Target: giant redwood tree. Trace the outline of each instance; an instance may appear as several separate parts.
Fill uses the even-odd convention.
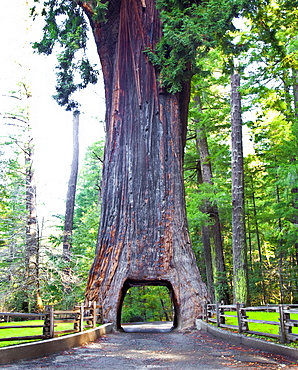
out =
[[[205,53],[217,37],[231,27],[231,20],[237,11],[237,6],[229,1],[223,1],[220,6],[216,0],[201,1],[197,0],[120,0],[100,1],[48,0],[44,12],[47,21],[42,42],[35,45],[41,52],[50,53],[56,39],[65,49],[59,56],[57,101],[69,109],[76,108],[76,103],[68,97],[78,88],[84,87],[88,81],[94,82],[96,77],[92,67],[84,57],[81,62],[75,63],[72,58],[77,48],[84,48],[86,39],[86,22],[80,11],[84,11],[90,22],[101,63],[104,78],[106,102],[106,140],[102,184],[102,211],[95,259],[90,271],[86,294],[86,299],[98,301],[102,308],[103,321],[120,326],[121,308],[126,291],[132,286],[143,285],[163,285],[169,288],[175,310],[174,324],[179,328],[191,327],[202,311],[203,302],[207,299],[206,289],[201,279],[189,238],[186,219],[183,182],[183,156],[187,125],[187,118],[191,76],[194,72],[194,60],[198,51]],[[75,85],[74,72],[79,72],[83,81]],[[63,22],[58,24],[57,17],[63,14]]]
[[[101,302],[104,320],[119,323],[121,306],[126,290],[132,285],[167,285],[171,291],[176,313],[176,324],[180,327],[194,326],[194,319],[201,314],[202,305],[206,295],[191,247],[187,229],[184,199],[182,167],[189,95],[189,83],[185,82],[181,92],[174,94],[167,93],[160,84],[158,72],[144,52],[147,48],[154,49],[161,36],[161,22],[154,1],[124,0],[120,1],[110,1],[107,16],[107,22],[98,24],[92,20],[95,37],[98,48],[104,76],[106,93],[106,115],[107,129],[102,189],[102,213],[96,257],[90,273],[87,289],[87,298]],[[93,15],[89,4],[82,4],[91,20]]]

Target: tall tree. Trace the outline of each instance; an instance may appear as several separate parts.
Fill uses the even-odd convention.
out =
[[[157,10],[153,1],[146,1],[145,5],[138,1],[125,1],[110,1],[106,23],[96,23],[93,27],[101,60],[105,82],[107,114],[107,131],[103,174],[101,223],[96,257],[91,271],[87,289],[87,299],[96,299],[101,303],[105,320],[119,323],[121,304],[128,287],[135,284],[170,284],[176,313],[176,327],[193,327],[195,317],[201,314],[202,304],[207,295],[195,262],[187,230],[184,199],[182,169],[189,95],[189,82],[183,82],[183,88],[180,93],[170,94],[159,84],[159,73],[144,53],[147,48],[154,49],[161,36],[161,21]],[[90,17],[90,9],[85,7]]]
[[[215,300],[215,286],[214,282],[213,263],[212,253],[211,240],[209,224],[209,220],[203,223],[201,227],[202,240],[204,256],[206,272],[206,277],[208,293],[211,300],[213,303]],[[203,179],[201,167],[201,158],[197,163],[197,178],[198,184],[203,184]],[[200,207],[200,211],[204,214],[208,214],[208,202],[204,202],[204,204]]]
[[[201,314],[203,301],[207,298],[205,287],[201,280],[189,239],[186,220],[183,181],[183,153],[185,142],[188,105],[190,92],[190,78],[195,72],[195,60],[198,50],[203,53],[226,32],[232,28],[232,19],[241,9],[242,3],[225,1],[219,5],[216,0],[200,1],[131,0],[89,1],[58,1],[48,0],[44,13],[47,19],[44,41],[37,46],[41,52],[50,53],[56,39],[65,46],[64,52],[60,58],[58,94],[58,101],[70,109],[76,104],[69,99],[69,93],[85,84],[93,75],[86,62],[76,65],[71,61],[75,51],[73,39],[80,49],[85,43],[86,37],[84,22],[76,3],[83,8],[90,21],[100,58],[104,77],[106,98],[106,129],[107,135],[103,173],[101,222],[96,257],[90,272],[90,277],[87,288],[87,299],[98,300],[102,307],[104,321],[112,321],[119,326],[122,302],[127,289],[134,284],[152,284],[167,285],[171,290],[176,313],[175,324],[179,327],[188,327],[194,325],[194,318]],[[80,70],[83,83],[76,85],[72,77],[74,69]],[[63,14],[63,26],[57,25],[56,17]]]
[[[218,208],[215,202],[212,203],[209,199],[205,203],[204,212],[209,216],[211,223],[209,232],[202,230],[202,234],[204,234],[205,243],[207,242],[208,234],[212,236],[214,248],[213,256],[214,266],[213,265],[214,273],[215,297],[217,301],[222,301],[228,303],[229,299],[227,287],[227,283],[223,250],[223,241],[219,216]],[[196,144],[198,152],[200,156],[200,162],[202,177],[202,182],[213,186],[213,177],[206,131],[206,127],[198,122],[196,130]],[[202,113],[202,104],[199,94],[194,99],[197,104],[197,109]]]
[[[295,262],[295,242],[297,234],[291,224],[294,220],[297,213],[293,206],[293,198],[297,174],[295,163],[295,153],[297,153],[297,117],[295,117],[296,95],[295,69],[297,71],[297,11],[295,3],[283,0],[265,2],[249,15],[251,29],[245,34],[249,36],[250,48],[243,59],[247,60],[250,55],[250,62],[257,66],[251,74],[247,86],[253,100],[253,110],[258,105],[257,114],[251,126],[255,137],[255,146],[259,170],[263,172],[267,178],[266,191],[262,190],[262,200],[256,199],[257,206],[263,211],[258,214],[261,220],[259,224],[262,237],[260,241],[255,237],[253,241],[264,256],[268,255],[268,244],[274,252],[272,258],[263,258],[262,264],[264,268],[263,275],[267,284],[267,299],[272,299],[272,280],[280,281],[280,300],[291,301],[296,299],[297,273],[297,266]],[[255,261],[255,267],[260,263]]]
[[[73,113],[73,153],[70,174],[69,178],[67,195],[66,200],[66,206],[64,223],[63,244],[63,257],[65,261],[70,261],[71,247],[72,240],[71,242],[73,228],[74,214],[76,192],[79,162],[79,111],[76,109]]]
[[[240,90],[240,76],[237,72],[231,75],[231,106],[232,142],[232,212],[232,230],[233,252],[233,270],[234,292],[234,301],[237,302],[247,304],[248,302],[248,286],[247,263],[246,235],[245,226],[244,192],[244,176],[243,153],[242,130],[241,98],[239,88]]]
[[[29,136],[28,141],[25,145],[24,151],[25,157],[25,171],[26,193],[26,211],[27,215],[26,226],[26,246],[25,259],[26,263],[25,276],[28,304],[30,303],[30,295],[34,292],[33,310],[42,310],[42,303],[40,291],[39,264],[40,251],[39,250],[39,232],[37,215],[36,204],[36,186],[34,177],[33,158],[34,148],[32,142],[33,138]]]
[[[17,100],[19,105],[16,107],[16,111],[8,112],[4,113],[4,119],[6,123],[11,129],[8,133],[10,139],[6,144],[6,148],[15,147],[14,153],[15,159],[11,159],[7,162],[6,169],[3,170],[2,187],[4,183],[6,190],[4,196],[4,209],[14,209],[14,212],[8,212],[3,216],[8,230],[9,230],[7,239],[2,242],[4,246],[9,246],[9,256],[6,260],[11,262],[9,269],[13,271],[19,270],[20,276],[10,277],[11,285],[11,289],[10,298],[17,299],[13,297],[15,290],[19,290],[20,304],[19,308],[27,312],[31,310],[37,310],[42,309],[42,304],[40,294],[39,255],[39,238],[38,221],[36,211],[36,187],[34,177],[34,169],[33,165],[34,153],[33,139],[31,135],[31,131],[28,99],[31,97],[28,87],[24,82],[19,83],[19,90],[11,93],[9,97]],[[5,198],[7,198],[7,204],[5,204]],[[12,229],[10,224],[15,225]]]

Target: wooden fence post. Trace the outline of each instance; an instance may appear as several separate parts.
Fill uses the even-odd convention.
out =
[[[242,326],[242,332],[248,332],[249,330],[249,324],[246,320],[245,322],[244,319],[248,319],[247,313],[243,304],[241,305],[240,306],[240,314]]]
[[[204,306],[205,314],[205,320],[208,324],[209,311],[208,313],[208,303],[206,302]]]
[[[50,307],[50,337],[53,338],[54,338],[54,307],[52,304]]]
[[[286,343],[285,323],[284,318],[283,305],[280,304],[279,307],[279,319],[280,323],[279,328],[280,341],[282,344]]]
[[[219,311],[220,315],[224,315],[225,314],[224,307],[219,307]],[[220,316],[220,324],[225,324],[225,318],[224,316]],[[222,306],[223,306],[222,302],[221,305]]]
[[[242,333],[242,322],[240,308],[240,303],[236,303],[237,320],[238,324],[238,332],[239,334]]]
[[[84,303],[82,303],[80,307],[80,317],[79,330],[80,332],[84,331]]]
[[[97,327],[96,326],[97,320],[97,302],[95,301],[92,302],[93,306],[93,328]]]
[[[220,313],[219,306],[219,302],[216,302],[216,315],[217,327],[220,327]]]
[[[45,335],[46,338],[54,338],[54,312],[53,307],[51,304],[50,306],[46,306],[45,313],[45,318],[44,322],[43,335]]]
[[[290,317],[291,313],[290,312],[290,308],[288,305],[286,308],[286,312],[283,313],[283,318],[285,330],[285,339],[286,343],[290,343],[291,341],[290,336],[292,333],[292,326],[286,323],[289,322],[290,322],[291,318]]]

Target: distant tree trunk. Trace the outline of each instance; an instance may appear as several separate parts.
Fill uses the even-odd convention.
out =
[[[66,206],[64,226],[63,243],[63,259],[66,261],[70,261],[71,249],[71,242],[73,226],[74,210],[78,171],[79,161],[79,111],[75,111],[73,114],[73,154],[70,175],[68,184],[68,188],[66,202]]]
[[[26,103],[26,108],[21,110],[18,115],[12,114],[8,114],[8,118],[19,121],[17,127],[22,127],[26,133],[27,137],[24,145],[20,145],[17,139],[15,142],[24,153],[25,167],[25,208],[26,208],[24,225],[25,229],[24,267],[24,276],[20,276],[23,282],[22,292],[24,297],[22,304],[22,308],[24,312],[28,312],[32,310],[38,311],[43,309],[40,293],[39,268],[39,239],[38,220],[36,210],[36,188],[33,165],[34,150],[33,139],[30,135],[30,122],[28,106]],[[20,83],[20,89],[16,95],[11,95],[11,97],[21,100],[24,98],[28,99],[32,96],[25,83]],[[14,260],[15,248],[14,243],[9,246],[10,257],[9,260],[10,262]],[[11,280],[10,273],[8,279]]]
[[[34,173],[32,165],[33,163],[33,151],[32,138],[29,138],[26,147],[24,148],[25,158],[26,184],[26,212],[27,216],[26,225],[26,239],[25,262],[25,270],[24,289],[27,301],[25,304],[30,312],[31,308],[34,310],[38,310],[42,309],[42,304],[40,295],[39,274],[39,249],[38,224],[36,210],[36,187],[34,179]],[[33,292],[33,307],[31,307],[32,297]]]
[[[295,213],[292,221],[296,228],[298,228],[298,187],[296,187],[291,189],[291,192],[293,195],[292,205],[295,210]],[[296,254],[295,257],[296,265],[298,265],[298,240],[296,240],[295,245]]]
[[[249,263],[250,271],[253,271],[253,267],[252,252],[252,236],[251,223],[250,214],[251,213],[247,212],[247,227],[248,241],[249,249],[248,254],[249,252]],[[246,200],[246,205],[248,211],[249,208],[249,204],[248,200]]]
[[[110,0],[105,23],[97,23],[92,17],[92,10],[89,4],[81,3],[90,18],[101,61],[105,84],[106,104],[106,140],[102,187],[102,208],[98,243],[94,262],[90,271],[86,294],[87,300],[97,300],[102,307],[103,322],[110,321],[120,328],[121,310],[123,299],[128,288],[137,284],[150,285],[166,285],[170,288],[176,315],[173,323],[179,328],[192,327],[196,318],[202,314],[203,303],[207,296],[206,288],[201,279],[189,238],[186,218],[183,179],[183,154],[186,136],[187,115],[190,90],[190,82],[185,82],[182,91],[174,95],[167,93],[159,84],[159,76],[157,70],[149,61],[144,51],[148,48],[154,49],[161,36],[161,22],[153,0]]]
[[[298,74],[296,69],[292,69],[293,88],[293,92],[294,108],[294,113],[295,117],[298,117]]]
[[[215,298],[218,302],[223,300],[226,304],[229,303],[228,287],[224,259],[223,244],[220,221],[217,205],[207,201],[205,205],[205,209],[204,213],[208,214],[211,222],[209,235],[212,235],[214,247],[214,267],[213,265],[214,274]],[[202,182],[213,185],[213,177],[207,138],[206,131],[204,127],[197,126],[196,131],[196,147],[200,157],[200,162],[202,177]],[[195,98],[198,110],[202,111],[202,104],[199,94]],[[204,241],[208,243],[205,235]]]
[[[297,124],[298,112],[298,73],[296,69],[292,69],[293,87],[294,112],[294,115],[296,119],[296,123],[295,124],[297,128],[298,122]],[[291,191],[293,195],[293,206],[296,210],[296,212],[293,220],[293,224],[297,227],[298,227],[298,187],[294,187]],[[298,239],[295,244],[296,256],[295,255],[296,266],[298,266]],[[296,160],[296,156],[294,153],[292,160],[291,158],[291,163],[296,164],[297,158]],[[298,300],[297,293],[296,293],[295,299]],[[295,131],[297,136],[297,129]],[[297,287],[297,280],[295,283]],[[296,181],[297,183],[297,178]],[[297,292],[297,288],[296,291]]]
[[[262,251],[261,248],[261,243],[259,230],[259,226],[257,217],[257,213],[255,197],[254,181],[252,175],[250,175],[251,189],[251,197],[253,209],[253,213],[255,226],[255,231],[256,235],[257,243],[259,258],[259,271],[262,288],[263,300],[263,304],[267,304],[266,289],[264,278],[263,265]]]
[[[285,303],[284,297],[285,299],[284,284],[284,277],[283,279],[284,274],[283,267],[284,263],[283,258],[284,260],[284,256],[283,249],[284,241],[282,237],[283,233],[283,229],[282,222],[281,218],[279,216],[278,223],[278,227],[280,238],[279,236],[278,245],[278,260],[279,260],[278,264],[279,278],[280,298],[280,303],[283,304]],[[276,185],[276,189],[277,203],[278,205],[280,202],[280,192],[279,187],[280,186]]]
[[[211,246],[210,230],[209,225],[203,224],[201,228],[203,248],[205,264],[206,274],[207,285],[208,293],[212,303],[215,301],[214,278],[213,273],[213,262]],[[200,161],[198,161],[197,170],[197,178],[198,184],[202,184],[203,182],[202,176],[201,165]],[[200,210],[203,213],[207,213],[206,204],[204,204]]]
[[[247,264],[247,252],[246,241],[244,199],[244,177],[243,154],[242,131],[241,98],[239,90],[240,86],[240,78],[239,74],[235,73],[231,76],[231,107],[232,143],[232,233],[233,255],[233,271],[234,293],[234,302],[248,304],[248,287]]]
[[[294,272],[293,275],[292,284],[291,284],[293,292],[293,299],[294,303],[298,303],[298,284],[297,277],[298,257],[298,237],[296,237],[296,241],[294,244],[295,249],[295,253],[293,257],[294,262],[292,272]],[[292,205],[295,210],[295,213],[293,217],[292,222],[295,226],[297,230],[298,228],[298,187],[296,187],[291,189],[292,197],[293,195]]]

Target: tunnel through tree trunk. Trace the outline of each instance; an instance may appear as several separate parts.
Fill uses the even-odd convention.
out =
[[[177,328],[177,311],[178,313],[177,301],[171,283],[167,281],[162,281],[158,280],[154,281],[139,281],[127,280],[124,284],[121,292],[121,296],[120,303],[118,308],[117,317],[117,328],[120,329],[123,323],[127,323],[128,320],[123,320],[123,308],[125,300],[127,296],[128,291],[132,289],[137,287],[141,288],[156,287],[165,287],[168,295],[168,299],[170,302],[170,309],[171,313],[166,311],[169,310],[169,307],[166,308],[163,301],[158,303],[161,305],[163,311],[162,316],[166,317],[166,321],[173,321],[173,328]],[[128,321],[128,322],[141,321],[152,321],[152,318],[148,312],[142,312],[140,315],[136,306],[134,310],[134,315],[133,319]],[[157,291],[155,289],[152,293],[152,300],[155,293],[155,304],[157,299],[160,298],[156,296]],[[150,293],[147,289],[144,293],[147,300],[150,296]],[[153,321],[163,321],[163,319],[159,317],[155,316],[155,318]],[[143,300],[143,296],[139,296],[136,300],[137,301]],[[162,295],[165,295],[165,291],[163,291]],[[164,296],[165,302],[167,297]],[[144,309],[146,311],[148,310],[145,307]],[[160,291],[159,294],[160,297]]]
[[[185,82],[182,91],[175,95],[166,93],[159,83],[159,76],[156,69],[149,61],[144,51],[148,48],[153,49],[160,39],[162,30],[160,18],[154,0],[146,0],[146,7],[142,6],[143,2],[139,0],[110,0],[105,22],[97,23],[92,16],[90,2],[81,4],[89,16],[100,56],[105,84],[106,106],[106,141],[102,183],[102,210],[98,241],[95,259],[89,275],[85,299],[98,301],[102,308],[103,322],[111,322],[119,326],[119,311],[123,298],[126,281],[144,282],[157,281],[167,281],[171,283],[177,310],[177,328],[194,327],[196,317],[201,316],[203,303],[207,296],[205,285],[201,279],[189,238],[186,217],[183,178],[183,158],[187,121],[187,114],[190,90],[189,81]]]

